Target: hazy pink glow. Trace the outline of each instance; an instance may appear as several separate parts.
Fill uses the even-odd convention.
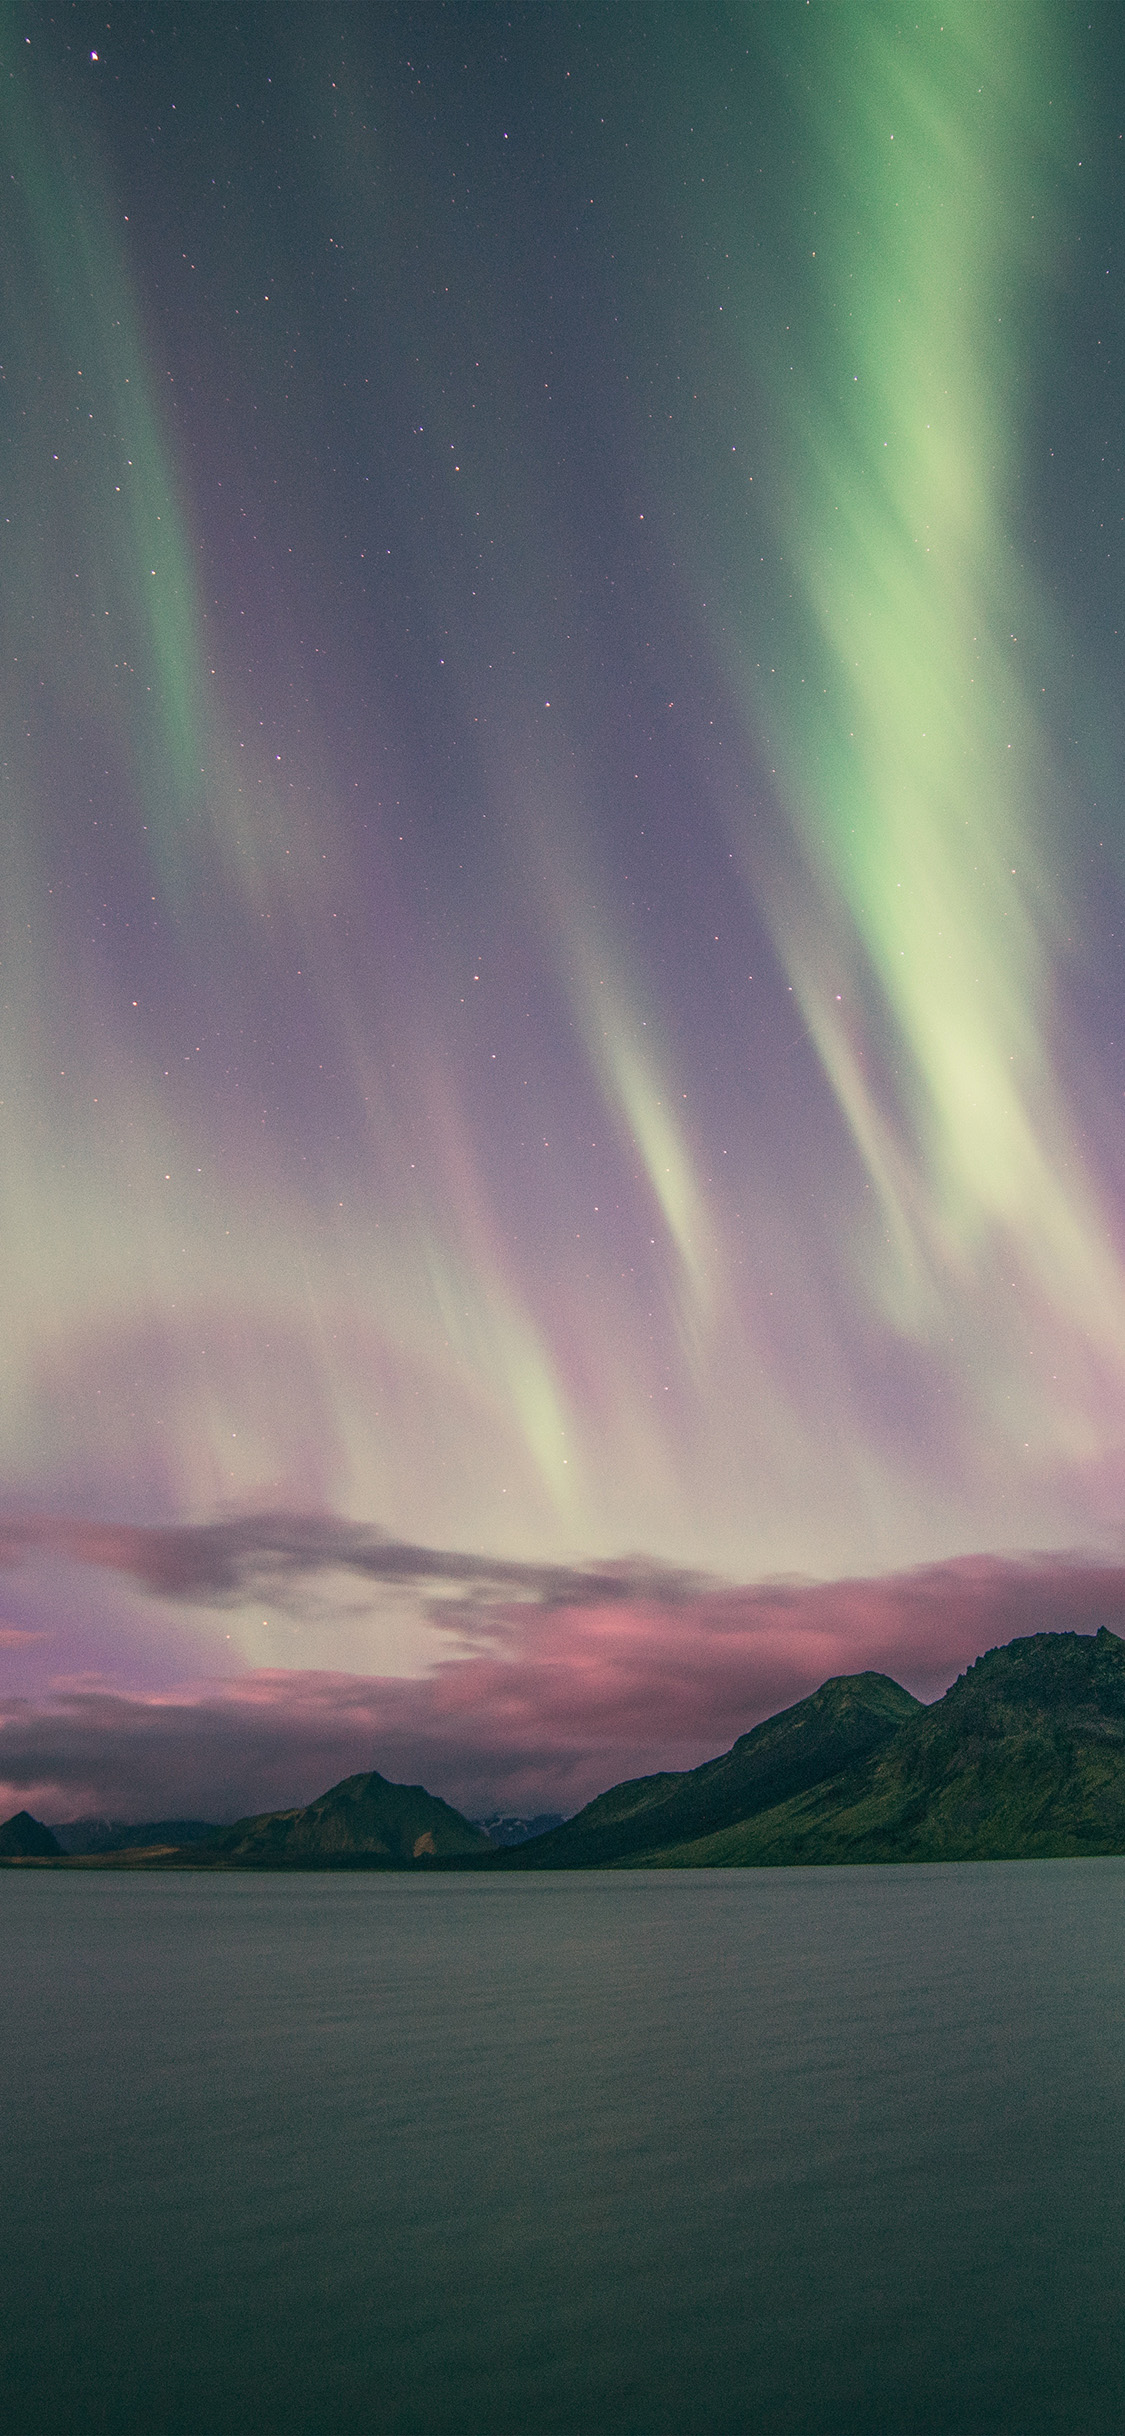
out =
[[[12,1702],[0,1709],[0,1814],[24,1805],[55,1821],[91,1810],[124,1817],[224,1816],[305,1801],[347,1773],[375,1766],[393,1780],[424,1783],[472,1815],[492,1809],[571,1811],[613,1782],[662,1768],[691,1767],[834,1674],[879,1669],[930,1699],[985,1648],[1040,1629],[1118,1629],[1125,1621],[1125,1567],[1073,1560],[1007,1561],[961,1559],[897,1577],[826,1584],[784,1583],[574,1604],[446,1609],[460,1646],[422,1679],[269,1669],[143,1697],[80,1678],[57,1683],[47,1700]]]

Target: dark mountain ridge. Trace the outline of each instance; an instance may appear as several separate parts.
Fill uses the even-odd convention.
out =
[[[743,1866],[1125,1854],[1125,1641],[1103,1626],[1095,1636],[1045,1632],[987,1651],[929,1707],[881,1673],[839,1677],[739,1738],[729,1751],[690,1771],[654,1775],[612,1787],[566,1823],[505,1850],[425,1788],[396,1786],[374,1771],[346,1779],[308,1806],[245,1819],[176,1850],[129,1847],[66,1855],[53,1834],[23,1811],[0,1828],[0,1861],[60,1867],[349,1867],[511,1869]]]
[[[1052,1857],[1125,1852],[1125,1642],[1103,1627],[1096,1636],[1042,1633],[986,1652],[932,1705],[924,1706],[880,1676],[841,1678],[743,1738],[726,1757],[739,1768],[714,1762],[681,1778],[655,1778],[615,1789],[528,1853],[504,1855],[498,1866],[769,1866],[870,1861]],[[899,1712],[889,1698],[880,1724],[876,1686],[898,1694]],[[725,1818],[717,1816],[723,1792],[730,1796]],[[711,1825],[690,1825],[708,1807]]]
[[[985,1652],[938,1702],[923,1710],[861,1771],[822,1787],[810,1802],[776,1813],[766,1836],[745,1839],[745,1859],[907,1859],[1045,1857],[1125,1851],[1125,1642],[1103,1626],[1095,1636],[1043,1633]]]
[[[0,1829],[0,1860],[42,1859],[69,1868],[320,1868],[349,1867],[423,1868],[479,1859],[495,1850],[488,1837],[437,1796],[420,1786],[399,1786],[373,1771],[346,1778],[307,1806],[246,1817],[226,1827],[207,1827],[199,1821],[157,1822],[131,1828],[105,1820],[76,1822],[56,1836],[23,1813]],[[61,1839],[75,1835],[68,1847]]]
[[[535,1840],[534,1848],[518,1847],[496,1867],[595,1867],[616,1864],[660,1847],[692,1841],[763,1813],[841,1773],[886,1744],[923,1705],[885,1674],[866,1673],[830,1679],[818,1691],[743,1734],[729,1751],[689,1772],[661,1774],[624,1783],[596,1798],[564,1826]]]

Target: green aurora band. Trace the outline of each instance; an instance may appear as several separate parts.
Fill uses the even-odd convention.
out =
[[[558,194],[528,150],[479,138],[472,79],[449,114],[394,93],[394,39],[379,25],[345,68],[332,26],[310,23],[310,67],[278,38],[274,134],[231,133],[209,68],[152,54],[153,91],[182,94],[184,213],[161,225],[107,78],[84,125],[78,61],[32,70],[3,0],[3,125],[15,183],[3,263],[11,579],[4,596],[0,1209],[8,1299],[0,1380],[0,1453],[13,1500],[165,1515],[257,1502],[338,1508],[423,1542],[539,1553],[641,1547],[734,1572],[860,1569],[963,1548],[1116,1528],[1125,1295],[1108,1205],[1066,1081],[1064,989],[1076,891],[1050,613],[1026,535],[1029,436],[1081,195],[1084,102],[1074,29],[1045,0],[899,16],[888,1],[721,11],[699,34],[683,9],[622,33],[617,124],[589,57],[574,121],[547,120]],[[367,1623],[317,1648],[368,1663]],[[543,230],[560,249],[543,297],[534,276]]]
[[[1051,640],[1021,556],[1018,526],[1023,411],[1042,295],[1069,218],[1077,71],[1057,8],[954,0],[906,19],[888,0],[810,12],[787,65],[801,95],[804,280],[790,326],[779,333],[768,385],[774,443],[768,507],[793,594],[778,610],[767,666],[759,627],[750,719],[767,740],[800,858],[764,882],[775,935],[812,1037],[877,1199],[878,1230],[858,1233],[855,1283],[900,1334],[969,1357],[992,1422],[1056,1455],[1092,1451],[1078,1407],[1103,1364],[1119,1384],[1125,1359],[1125,1307],[1118,1259],[1063,1102],[1051,1050],[1051,967],[1067,929],[1065,858],[1052,831],[1052,766],[1042,709]],[[763,886],[761,859],[746,851],[750,885]],[[1027,1296],[1037,1337],[1029,1385]],[[757,357],[761,325],[756,313],[746,349]]]
[[[5,248],[4,295],[8,382],[13,393],[37,401],[38,412],[24,415],[13,489],[17,580],[8,593],[12,649],[4,657],[27,688],[26,637],[31,630],[40,641],[31,681],[48,693],[51,726],[103,729],[110,753],[121,752],[149,816],[152,865],[163,883],[173,885],[183,850],[177,834],[201,814],[212,753],[194,563],[124,259],[125,228],[115,232],[94,163],[77,148],[73,129],[43,125],[24,93],[0,81],[0,124],[24,208],[9,219]],[[0,28],[10,52],[14,11],[4,10]],[[45,503],[43,465],[54,471]]]

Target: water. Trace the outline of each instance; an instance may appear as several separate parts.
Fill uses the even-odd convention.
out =
[[[17,2436],[604,2436],[1118,2436],[1125,2350],[1125,1860],[946,1867],[483,1878],[165,1876],[0,1872],[3,2026],[0,2044],[0,2395]]]

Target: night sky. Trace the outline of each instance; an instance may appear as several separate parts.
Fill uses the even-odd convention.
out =
[[[1019,1628],[1125,1618],[1125,820],[1122,813],[1125,526],[1125,52],[1117,10],[1044,0],[742,0],[742,5],[157,5],[0,7],[3,532],[0,880],[0,1644],[0,1796],[54,1818],[307,1799],[349,1764],[418,1775],[455,1801],[569,1807],[621,1774],[699,1759],[833,1670],[881,1663],[931,1697],[981,1648]]]

